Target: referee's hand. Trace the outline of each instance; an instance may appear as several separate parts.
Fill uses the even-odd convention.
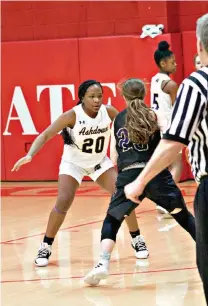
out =
[[[28,155],[25,156],[17,161],[13,167],[11,171],[13,172],[14,171],[18,171],[22,165],[23,165],[30,162],[32,159],[32,157]]]
[[[129,199],[134,202],[139,204],[141,201],[137,198],[142,194],[145,187],[137,178],[136,180],[129,184],[125,186],[124,191],[127,199]]]

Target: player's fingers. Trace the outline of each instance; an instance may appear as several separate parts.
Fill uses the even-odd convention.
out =
[[[14,165],[14,166],[12,170],[10,171],[18,171],[20,167],[21,167],[23,163],[19,161]]]
[[[139,204],[141,202],[138,198],[137,196],[132,196],[128,194],[126,194],[126,198],[134,202]]]
[[[140,202],[142,201],[138,200],[138,197],[134,197],[133,196],[132,201],[138,204],[140,204]]]
[[[17,169],[17,162],[13,167],[11,171],[13,172],[14,171]]]
[[[16,171],[18,171],[20,169],[21,165],[19,165],[16,167]]]

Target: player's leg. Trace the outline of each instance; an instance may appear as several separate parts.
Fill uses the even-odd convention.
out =
[[[47,266],[49,258],[51,254],[51,248],[55,237],[64,220],[68,210],[70,207],[74,199],[75,193],[78,188],[83,176],[82,169],[74,165],[69,163],[63,167],[60,167],[61,171],[60,172],[58,183],[58,194],[56,202],[50,213],[46,231],[43,241],[40,246],[37,257],[36,256],[35,263],[38,266]],[[67,173],[69,174],[62,174]]]
[[[176,184],[180,181],[182,170],[182,153],[179,153],[176,159],[171,165],[169,168],[169,170]],[[164,208],[159,205],[157,205],[157,210],[159,213],[164,215],[164,218],[172,218],[172,215],[168,213],[168,211],[164,209]]]
[[[50,214],[49,220],[47,225],[46,234],[47,237],[54,238],[63,222],[68,211],[74,199],[75,193],[79,186],[79,184],[76,179],[68,175],[61,175],[59,176],[58,187],[58,194],[55,206],[53,208]]]
[[[145,189],[145,196],[152,200],[153,202],[157,203],[162,207],[168,211],[173,217],[192,237],[195,241],[195,220],[192,214],[188,210],[180,190],[176,185],[169,171],[165,170],[160,173],[153,179],[149,182]]]
[[[122,221],[120,221],[113,217],[108,214],[107,214],[103,223],[103,225],[101,233],[101,251],[100,258],[98,262],[94,268],[86,275],[84,279],[85,283],[89,284],[90,285],[98,285],[101,279],[106,279],[109,273],[109,266],[111,254],[115,245],[116,241],[116,237],[119,229],[122,223]]]
[[[135,252],[135,256],[139,259],[144,259],[148,257],[149,255],[144,238],[140,233],[140,231],[137,220],[136,215],[134,210],[130,215],[125,218],[132,240],[132,247],[134,248]],[[100,169],[96,171],[100,171],[99,175],[96,180],[96,181],[99,185],[100,186],[107,191],[112,195],[114,194],[116,186],[117,175],[118,175],[114,167],[108,168],[107,170],[107,168],[109,164],[107,160],[102,164],[101,165],[101,169]],[[99,174],[95,172],[93,178],[97,175]]]
[[[110,259],[112,251],[116,242],[116,237],[119,229],[125,217],[131,214],[133,210],[137,207],[137,204],[127,199],[126,198],[122,184],[126,185],[125,184],[130,181],[135,179],[138,175],[138,171],[132,170],[127,173],[119,173],[118,178],[117,176],[116,190],[111,199],[105,220],[104,220],[101,233],[101,252],[99,261],[97,265],[85,276],[84,280],[86,284],[93,285],[97,285],[101,279],[105,279],[108,275]]]

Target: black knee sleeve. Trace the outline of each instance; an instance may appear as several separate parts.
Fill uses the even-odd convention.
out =
[[[195,223],[195,219],[191,213],[186,209],[188,208],[183,208],[179,213],[173,214],[172,213],[172,217],[188,232],[191,235],[194,240],[196,240],[196,232]]]
[[[101,232],[101,241],[105,239],[110,239],[114,241],[116,241],[116,236],[119,229],[121,225],[123,220],[121,221],[120,221],[108,214],[107,214],[105,219],[103,223],[102,231]]]

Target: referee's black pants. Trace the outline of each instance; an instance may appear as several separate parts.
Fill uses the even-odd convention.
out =
[[[198,268],[203,284],[206,301],[208,306],[208,176],[204,176],[201,180],[199,187],[198,187],[194,202],[195,217],[196,225],[196,244],[197,264]]]

